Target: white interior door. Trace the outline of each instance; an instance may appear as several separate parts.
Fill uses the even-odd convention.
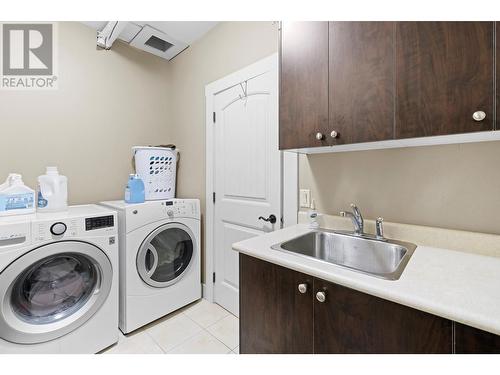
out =
[[[278,148],[278,128],[277,65],[274,61],[263,71],[217,93],[213,99],[215,116],[214,129],[214,188],[215,192],[214,219],[214,269],[215,273],[214,294],[214,301],[238,316],[239,265],[238,253],[231,249],[233,243],[280,228],[282,211],[281,204],[281,154]],[[273,214],[277,220],[274,224],[258,218],[269,219]]]

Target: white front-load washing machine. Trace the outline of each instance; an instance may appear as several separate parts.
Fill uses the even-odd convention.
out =
[[[120,302],[119,327],[125,333],[131,332],[192,302],[201,298],[200,233],[200,214],[199,199],[173,199],[161,201],[149,201],[138,204],[128,204],[123,201],[101,202],[106,206],[118,211],[120,254]]]
[[[116,212],[96,205],[70,206],[66,212],[5,217],[0,219],[0,353],[95,353],[118,341],[118,246]]]

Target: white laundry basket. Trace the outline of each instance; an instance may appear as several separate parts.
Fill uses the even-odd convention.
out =
[[[151,200],[171,199],[175,197],[176,171],[177,155],[177,151],[171,148],[157,147],[136,146],[132,148],[134,155],[136,172],[143,181],[145,186],[145,200]]]

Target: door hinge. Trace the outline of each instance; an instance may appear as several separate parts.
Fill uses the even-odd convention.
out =
[[[213,112],[213,123],[217,122],[216,121],[216,112]]]
[[[213,192],[213,203],[217,202],[216,201],[216,194],[217,193]]]
[[[216,274],[217,273],[213,272],[213,283],[215,283],[216,279]]]

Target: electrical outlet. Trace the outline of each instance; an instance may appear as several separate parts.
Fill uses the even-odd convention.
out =
[[[309,189],[300,189],[300,198],[299,203],[300,201],[300,207],[305,208],[309,208],[311,204],[311,194]]]

